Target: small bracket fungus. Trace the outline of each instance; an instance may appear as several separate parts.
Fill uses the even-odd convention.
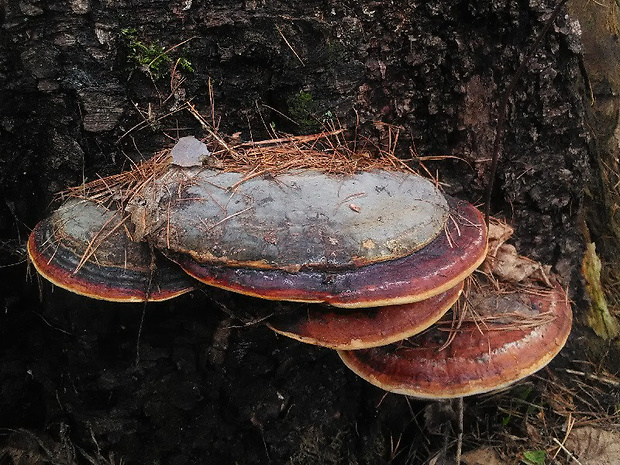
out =
[[[173,298],[194,288],[194,281],[166,259],[154,257],[148,244],[134,242],[128,237],[125,221],[120,212],[107,209],[91,201],[70,199],[49,217],[38,224],[29,237],[28,250],[31,261],[39,273],[54,284],[68,290],[91,298],[122,302],[157,301]]]
[[[421,334],[402,342],[388,346],[354,351],[339,351],[341,358],[348,367],[362,378],[385,390],[419,398],[438,399],[454,398],[487,392],[507,386],[541,369],[557,355],[567,340],[572,325],[572,313],[566,292],[557,284],[553,289],[533,288],[518,290],[499,295],[493,288],[474,292],[469,297],[472,307],[478,314],[451,331],[452,317]]]
[[[437,238],[420,250],[402,258],[345,270],[287,272],[280,270],[261,270],[200,264],[188,255],[177,254],[169,255],[190,275],[206,284],[251,296],[272,300],[283,300],[314,303],[326,303],[339,307],[352,308],[371,307],[409,303],[426,299],[452,288],[472,273],[486,257],[486,230],[482,214],[468,203],[449,198],[450,218]]]
[[[463,282],[438,295],[422,301],[408,304],[359,309],[339,309],[323,305],[311,304],[268,318],[267,325],[276,332],[303,342],[336,349],[351,350],[381,346],[405,339],[423,331],[440,319],[458,299],[463,287]]]

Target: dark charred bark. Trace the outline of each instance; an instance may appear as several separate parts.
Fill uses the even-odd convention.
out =
[[[406,398],[381,393],[347,371],[333,352],[288,341],[258,324],[239,328],[206,293],[197,292],[166,304],[148,305],[140,340],[140,364],[133,366],[142,306],[109,304],[83,299],[42,283],[40,301],[37,279],[27,278],[23,251],[26,234],[49,210],[55,192],[94,177],[118,172],[132,160],[148,157],[180,135],[206,135],[188,112],[174,112],[188,99],[210,120],[209,91],[213,91],[217,123],[222,134],[241,132],[242,139],[266,137],[269,125],[291,133],[320,131],[322,121],[335,121],[378,143],[386,134],[373,123],[379,121],[401,127],[397,154],[407,158],[414,144],[419,156],[450,155],[458,158],[424,162],[431,174],[437,172],[448,193],[481,204],[491,155],[499,99],[555,4],[551,1],[479,0],[420,2],[249,1],[3,0],[0,15],[0,233],[4,311],[0,316],[0,426],[44,431],[52,438],[68,438],[91,453],[113,454],[127,463],[389,463],[390,441],[405,432],[412,462],[425,460],[436,445],[422,442]],[[515,225],[518,251],[553,266],[573,295],[577,317],[585,310],[580,268],[584,247],[580,226],[584,192],[593,164],[584,117],[584,89],[577,21],[562,14],[555,22],[511,96],[491,212]]]

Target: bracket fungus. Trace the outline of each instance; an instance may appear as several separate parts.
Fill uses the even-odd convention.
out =
[[[455,328],[451,317],[427,331],[406,341],[382,347],[351,351],[339,351],[339,355],[345,364],[360,377],[385,390],[418,398],[437,399],[453,398],[483,393],[505,387],[539,370],[557,355],[566,342],[571,329],[572,317],[569,301],[563,289],[557,285],[551,289],[539,288],[521,289],[501,295],[494,289],[487,287],[478,291],[471,291],[468,299],[478,315]]]
[[[194,289],[194,281],[165,259],[154,256],[148,244],[133,242],[126,231],[125,219],[119,211],[107,209],[91,201],[74,199],[67,201],[49,217],[38,224],[31,233],[27,246],[31,262],[42,276],[58,286],[78,294],[97,299],[122,302],[159,301],[169,299]]]
[[[231,291],[266,299],[328,304],[345,308],[373,307],[409,303],[426,299],[452,288],[472,273],[483,261],[486,255],[486,227],[481,213],[471,205],[451,198],[446,198],[450,208],[450,216],[440,234],[422,249],[405,257],[356,268],[341,270],[303,270],[296,272],[280,270],[261,270],[202,264],[192,259],[189,255],[171,254],[170,258],[178,263],[189,274],[203,283]]]
[[[293,272],[309,269],[334,270],[358,267],[404,257],[420,249],[437,237],[443,230],[449,211],[446,199],[432,182],[419,176],[401,172],[380,170],[343,175],[329,174],[315,170],[293,171],[270,176],[248,177],[240,172],[225,172],[201,168],[171,168],[167,173],[147,185],[135,196],[127,207],[137,228],[138,237],[143,236],[158,248],[188,255],[200,264],[255,269],[276,269]]]
[[[226,168],[221,160],[200,167],[203,157],[210,154],[205,145],[192,138],[183,139],[171,158],[165,151],[127,174],[101,180],[98,199],[112,194],[119,210],[108,209],[93,201],[72,199],[35,227],[28,241],[28,252],[38,272],[54,284],[86,296],[116,301],[164,300],[194,288],[194,278],[207,285],[271,301],[290,301],[279,305],[289,312],[269,317],[268,324],[274,331],[301,341],[337,349],[344,362],[361,377],[386,390],[424,398],[449,398],[479,393],[505,386],[539,369],[559,352],[570,332],[572,318],[567,296],[559,285],[543,287],[513,287],[511,293],[500,293],[490,284],[459,298],[484,316],[480,321],[464,321],[451,332],[445,314],[461,294],[463,283],[487,257],[487,232],[483,216],[474,206],[442,194],[432,182],[410,173],[382,168],[327,173],[314,166],[292,169],[246,171]],[[510,253],[486,265],[487,274],[501,263],[503,276],[508,276]],[[289,157],[303,157],[303,150],[293,144],[289,151],[277,149]],[[498,258],[502,243],[510,234],[502,234],[491,246]],[[531,269],[545,276],[543,266],[520,266],[518,276]],[[155,248],[172,261],[158,258]]]
[[[334,349],[351,350],[382,346],[405,339],[423,331],[436,322],[449,310],[459,297],[463,288],[462,282],[447,291],[425,300],[408,304],[386,306],[358,309],[340,309],[328,306],[312,304],[273,316],[267,320],[267,325],[278,333],[306,343],[327,347]]]

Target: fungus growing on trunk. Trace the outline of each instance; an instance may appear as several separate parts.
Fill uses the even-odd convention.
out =
[[[134,197],[128,206],[139,238],[143,236],[157,248],[188,255],[200,264],[257,269],[274,269],[293,271],[316,269],[329,271],[353,268],[400,258],[419,250],[436,238],[443,230],[449,211],[445,198],[431,181],[410,173],[380,170],[344,175],[330,174],[315,170],[291,171],[271,176],[249,177],[242,173],[195,168],[171,168],[163,176],[145,185]]]
[[[185,254],[169,254],[170,258],[179,263],[186,272],[203,283],[231,291],[266,299],[328,304],[339,307],[351,308],[372,307],[410,303],[430,298],[455,286],[473,272],[486,257],[486,229],[481,213],[470,204],[451,198],[446,198],[450,208],[450,217],[438,237],[418,251],[402,258],[344,270],[302,270],[294,273],[281,270],[262,270],[202,264]]]
[[[572,316],[565,292],[559,287],[513,287],[514,291],[501,293],[488,285],[470,293],[463,299],[478,316],[451,329],[449,320],[431,327],[457,299],[465,281],[486,258],[488,233],[482,215],[473,205],[443,195],[432,182],[410,173],[373,168],[364,172],[354,168],[333,175],[313,165],[302,169],[249,172],[237,169],[212,169],[197,165],[208,150],[195,140],[185,140],[172,158],[163,152],[131,172],[95,182],[91,187],[100,199],[113,194],[123,211],[109,210],[91,201],[72,199],[34,228],[27,246],[36,269],[54,284],[89,297],[120,301],[164,300],[194,288],[189,275],[210,286],[268,300],[301,302],[305,304],[282,304],[290,313],[272,316],[268,323],[275,331],[301,341],[338,349],[342,360],[361,377],[386,390],[424,398],[448,398],[480,393],[506,386],[540,369],[558,353],[569,335]],[[500,232],[486,269],[490,274],[501,265],[502,276],[531,277],[540,274],[548,284],[544,266],[517,256],[520,273],[510,272],[512,254],[498,254],[508,234]],[[154,247],[181,266],[158,260]]]
[[[463,286],[462,282],[454,287],[438,295],[422,301],[408,304],[359,309],[342,309],[316,304],[305,304],[301,307],[272,317],[267,320],[267,325],[278,333],[306,343],[337,349],[351,350],[381,346],[396,342],[422,332],[442,317],[456,301],[461,293]]]
[[[487,392],[507,386],[541,369],[557,355],[564,345],[570,332],[572,321],[572,313],[566,293],[558,284],[551,288],[526,288],[500,294],[489,286],[480,290],[471,291],[467,299],[473,314],[458,327],[453,327],[454,322],[451,316],[420,335],[392,345],[368,349],[338,352],[344,363],[359,376],[382,389],[419,398],[438,399],[454,398]]]
[[[119,211],[109,210],[91,201],[71,198],[49,217],[36,225],[29,238],[27,247],[30,259],[38,272],[53,284],[78,294],[97,299],[122,302],[159,301],[169,299],[194,289],[194,281],[166,259],[154,255],[147,243],[132,242],[126,229],[128,225]]]

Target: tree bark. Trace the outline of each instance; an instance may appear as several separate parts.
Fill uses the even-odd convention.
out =
[[[317,132],[324,121],[344,126],[375,143],[382,144],[386,134],[377,121],[399,127],[398,155],[449,156],[441,160],[414,159],[413,165],[438,176],[447,193],[481,204],[487,180],[500,98],[556,2],[543,0],[415,1],[259,1],[47,0],[2,0],[0,18],[0,187],[4,201],[0,206],[0,241],[6,253],[3,266],[22,259],[26,233],[50,210],[55,191],[116,172],[187,135],[207,136],[189,112],[177,110],[189,99],[210,122],[213,102],[215,124],[226,134],[240,133],[242,139],[267,137],[269,128],[295,133]],[[42,300],[38,298],[36,278],[24,283],[25,264],[1,269],[5,310],[0,317],[0,427],[24,427],[43,431],[57,447],[66,438],[102,463],[112,454],[128,463],[389,463],[391,442],[404,433],[411,461],[425,459],[433,450],[415,442],[423,432],[412,423],[411,405],[403,396],[385,395],[348,372],[332,351],[306,346],[276,336],[260,324],[241,328],[215,305],[207,290],[147,308],[140,340],[141,362],[133,365],[142,308],[91,301],[41,283]],[[514,242],[521,253],[551,265],[571,291],[578,320],[588,306],[581,277],[585,188],[598,166],[585,123],[585,86],[578,21],[562,13],[534,55],[511,97],[491,211],[516,227]],[[581,327],[577,337],[592,337],[590,329]],[[74,449],[77,464],[86,458]]]

